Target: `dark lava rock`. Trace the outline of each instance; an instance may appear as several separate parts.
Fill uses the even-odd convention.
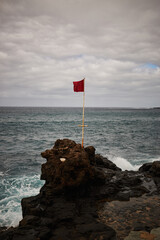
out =
[[[142,165],[139,169],[140,172],[146,172],[150,171],[151,167],[152,167],[152,163],[146,163]]]
[[[100,166],[105,168],[114,170],[115,171],[121,171],[121,169],[119,168],[112,162],[106,158],[100,155],[101,154],[96,154],[95,157],[95,162],[97,166]]]
[[[62,140],[57,140],[53,148],[42,153],[42,157],[47,159],[46,163],[42,164],[42,170],[41,179],[45,180],[45,184],[41,189],[39,195],[22,199],[22,206],[23,218],[20,222],[18,227],[7,230],[0,233],[0,239],[3,240],[29,240],[33,239],[60,240],[75,240],[80,239],[84,240],[101,239],[116,240],[116,234],[113,229],[98,221],[97,206],[97,196],[99,195],[101,187],[105,185],[105,174],[103,170],[95,166],[95,151],[94,147],[82,148],[80,144],[77,144],[73,141],[66,139]]]
[[[46,163],[42,164],[41,173],[41,179],[45,180],[45,183],[37,196],[22,199],[21,203],[22,207],[23,218],[20,222],[18,228],[11,228],[4,231],[0,231],[0,239],[3,240],[89,240],[101,239],[106,240],[116,240],[116,232],[110,227],[99,221],[97,210],[102,206],[105,201],[118,199],[125,201],[130,199],[130,197],[138,197],[144,194],[152,194],[158,191],[158,182],[160,170],[159,161],[143,167],[138,172],[128,171],[123,171],[108,159],[103,157],[99,154],[95,154],[95,148],[91,146],[85,148],[71,140],[67,139],[62,140],[57,140],[53,148],[42,153],[42,157],[46,159]],[[149,176],[145,174],[147,170],[151,173]],[[152,175],[156,177],[153,182]]]
[[[41,179],[46,180],[46,187],[49,187],[49,191],[53,191],[54,192],[67,190],[67,191],[71,189],[73,192],[73,189],[77,190],[77,188],[85,188],[92,183],[97,184],[100,182],[104,182],[104,176],[102,172],[97,171],[95,167],[91,166],[90,162],[94,159],[95,155],[95,149],[92,147],[90,151],[88,146],[87,151],[83,148],[82,148],[80,144],[77,144],[73,141],[66,139],[64,140],[57,140],[54,147],[51,150],[47,150],[40,155],[48,160],[45,164],[42,164],[42,170]],[[64,159],[64,162],[60,161]]]
[[[144,174],[149,176],[152,177],[157,187],[157,190],[159,194],[160,192],[160,161],[155,161],[152,163],[147,163],[142,165],[139,169],[139,171],[144,173]]]
[[[146,163],[142,165],[139,169],[140,172],[147,172],[151,174],[152,176],[156,176],[160,177],[160,161],[155,161],[152,163]]]
[[[150,170],[150,171],[152,174],[152,175],[160,177],[160,161],[154,161],[152,164],[152,166]]]

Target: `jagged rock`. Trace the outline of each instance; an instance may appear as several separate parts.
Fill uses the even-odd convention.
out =
[[[152,196],[143,195],[143,196],[137,198],[137,197],[132,198],[131,197],[129,201],[121,201],[117,200],[113,201],[106,201],[101,209],[100,208],[99,215],[100,219],[107,225],[111,227],[116,231],[118,240],[124,240],[125,237],[129,234],[131,230],[136,231],[145,231],[150,232],[151,230],[160,226],[160,209],[159,204],[160,200],[160,196],[156,195]]]
[[[128,171],[123,171],[108,159],[103,157],[99,154],[95,154],[95,148],[91,146],[85,148],[71,140],[67,139],[59,140],[55,142],[54,148],[41,153],[42,157],[46,159],[46,163],[42,164],[41,173],[41,179],[45,180],[45,183],[37,196],[22,199],[21,203],[22,207],[23,218],[20,222],[18,228],[11,228],[8,230],[0,232],[0,240],[55,240],[96,240],[116,240],[116,232],[110,227],[99,221],[97,209],[103,205],[106,200],[128,200],[132,197],[139,197],[145,193],[150,194],[158,193],[158,182],[160,170],[159,161],[151,165],[143,166],[138,172]],[[147,170],[151,174],[145,174]],[[153,174],[154,178],[152,179]]]
[[[160,192],[160,161],[155,161],[152,163],[147,163],[142,165],[139,169],[140,172],[144,172],[145,175],[150,175],[150,177],[152,177],[157,187],[157,191]]]
[[[150,170],[150,171],[152,174],[152,175],[160,177],[160,161],[154,161],[152,164],[152,166]]]
[[[106,158],[100,155],[101,154],[96,154],[95,157],[95,161],[97,166],[100,166],[105,168],[114,170],[115,171],[121,171],[121,169],[119,168],[112,162]]]
[[[151,167],[152,167],[152,163],[146,163],[142,165],[139,169],[140,172],[146,172],[150,171]]]
[[[155,161],[152,163],[146,163],[142,165],[139,169],[139,171],[143,172],[147,172],[153,176],[157,176],[160,177],[160,161]]]
[[[92,147],[85,148],[87,149],[82,148],[80,144],[77,144],[73,141],[67,139],[63,140],[57,140],[53,148],[42,153],[42,157],[46,158],[47,162],[44,164],[42,164],[42,170],[41,179],[46,180],[46,186],[48,190],[47,194],[51,194],[61,190],[63,191],[67,189],[67,191],[79,188],[87,188],[91,183],[97,184],[100,182],[104,182],[104,176],[102,172],[97,171],[95,167],[91,166],[91,162],[93,162],[95,157],[95,149]]]
[[[101,187],[101,193],[104,199],[105,198],[106,198],[110,200],[123,200],[125,201],[130,199],[130,197],[139,197],[143,195],[144,193],[151,194],[157,191],[157,188],[154,182],[151,178],[146,176],[142,173],[131,171],[113,171],[108,173],[108,168],[106,172],[106,170],[103,171],[106,173],[106,181],[105,185]]]
[[[143,239],[148,240],[159,240],[160,238],[160,228],[155,228],[157,229],[152,229],[152,231],[150,233],[145,231],[131,231],[130,234],[123,240],[145,240]]]
[[[3,235],[0,235],[0,238],[5,240],[10,239],[26,240],[35,239],[73,240],[81,239],[85,240],[100,239],[116,240],[116,232],[111,228],[98,221],[96,202],[97,196],[100,191],[101,186],[105,185],[105,174],[102,169],[98,169],[95,165],[95,151],[94,147],[90,146],[86,148],[82,148],[80,144],[77,144],[73,141],[66,139],[63,140],[57,140],[53,148],[42,153],[42,157],[46,158],[47,162],[42,165],[42,169],[41,179],[45,180],[45,184],[41,189],[39,195],[28,198],[22,199],[22,206],[23,218],[20,222],[18,228],[13,229],[9,232],[5,231]]]
[[[6,229],[7,231],[7,227],[0,227],[0,233],[5,231]]]

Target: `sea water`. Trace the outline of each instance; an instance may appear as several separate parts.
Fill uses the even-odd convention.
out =
[[[82,122],[82,108],[37,108],[27,107],[23,108],[9,107],[0,107],[0,226],[16,226],[22,218],[21,204],[20,203],[22,198],[35,195],[39,193],[39,189],[43,186],[44,182],[40,180],[41,164],[45,162],[39,153],[53,147],[54,143],[57,139],[69,138],[81,144],[81,128],[77,126]],[[91,145],[95,147],[96,151],[116,163],[121,169],[136,170],[144,163],[160,160],[160,109],[118,109],[96,108],[85,108],[85,124],[89,126],[85,128],[85,134],[84,145],[87,146]]]

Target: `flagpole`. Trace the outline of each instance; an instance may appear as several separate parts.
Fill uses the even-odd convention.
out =
[[[85,77],[84,80],[84,86],[83,99],[83,111],[82,124],[82,147],[83,149],[84,139],[84,113],[85,99]]]

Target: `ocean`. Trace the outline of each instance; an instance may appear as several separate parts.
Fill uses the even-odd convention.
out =
[[[77,126],[82,122],[82,108],[58,108],[36,107],[0,107],[0,226],[16,226],[22,218],[21,204],[20,203],[22,198],[35,195],[39,193],[39,189],[43,186],[44,182],[40,180],[41,164],[45,162],[40,153],[53,147],[54,143],[57,139],[69,138],[81,144],[81,128]],[[89,125],[85,129],[84,147],[91,145],[95,147],[97,153],[107,157],[124,170],[136,170],[144,163],[160,160],[160,109],[119,109],[97,108],[85,108],[85,124]]]

